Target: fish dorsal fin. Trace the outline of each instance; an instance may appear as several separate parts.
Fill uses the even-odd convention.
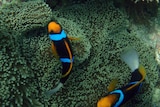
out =
[[[118,82],[118,80],[117,79],[113,79],[110,83],[107,89],[109,93],[110,92],[113,91],[115,88]]]
[[[57,54],[56,48],[54,44],[55,43],[51,43],[51,49],[53,53],[57,60],[58,58],[59,60],[58,52]]]

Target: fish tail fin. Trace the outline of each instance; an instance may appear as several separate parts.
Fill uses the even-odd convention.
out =
[[[138,76],[139,75],[141,75],[141,79],[139,80],[137,81],[139,82],[137,82],[133,85],[126,89],[127,91],[137,86],[143,82],[146,76],[146,72],[144,67],[141,65],[139,65],[138,72],[139,73],[137,76],[135,76],[136,79]],[[134,78],[134,77],[133,77],[133,78]]]
[[[132,48],[125,50],[121,55],[121,57],[122,61],[123,61],[128,65],[131,70],[131,72],[135,72],[134,71],[139,68],[139,61],[138,54],[136,50]]]
[[[60,88],[64,87],[63,86],[63,83],[59,82],[59,84],[54,88],[46,92],[45,93],[46,96],[49,97],[55,93],[60,90]]]
[[[138,69],[141,75],[142,75],[142,79],[140,80],[141,82],[145,79],[146,75],[146,71],[144,67],[145,66],[140,65]]]

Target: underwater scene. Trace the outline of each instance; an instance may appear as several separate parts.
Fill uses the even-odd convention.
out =
[[[0,0],[0,107],[160,107],[160,5],[159,0]]]

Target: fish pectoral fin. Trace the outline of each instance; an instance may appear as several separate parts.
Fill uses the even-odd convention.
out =
[[[118,82],[118,80],[117,79],[113,79],[110,83],[107,89],[109,93],[110,92],[113,91],[115,88]]]
[[[53,53],[53,55],[57,58],[55,59],[59,59],[58,53],[57,53],[55,45],[52,43],[51,44],[51,49]]]
[[[69,36],[68,39],[71,40],[80,40],[80,38],[73,37]]]

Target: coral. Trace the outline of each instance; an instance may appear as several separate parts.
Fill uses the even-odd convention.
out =
[[[154,58],[154,49],[144,43],[145,42],[137,37],[138,34],[136,29],[131,29],[128,31],[129,23],[127,15],[123,12],[113,6],[109,1],[103,0],[98,1],[94,0],[93,1],[89,1],[84,4],[80,4],[71,6],[67,6],[53,11],[53,16],[57,22],[61,24],[64,30],[67,32],[68,36],[81,38],[79,39],[81,40],[71,41],[75,57],[75,60],[72,73],[62,89],[49,99],[44,97],[44,92],[52,88],[59,79],[62,66],[59,60],[55,59],[51,51],[49,38],[44,28],[50,20],[52,16],[51,10],[42,2],[28,2],[16,5],[11,5],[7,8],[0,10],[0,32],[0,50],[0,74],[1,79],[0,88],[0,103],[2,107],[9,106],[19,107],[25,105],[29,107],[34,106],[38,106],[69,107],[95,107],[97,100],[107,93],[106,89],[112,79],[117,78],[119,82],[116,88],[123,86],[129,82],[131,73],[128,66],[120,60],[120,55],[123,50],[131,46],[137,50],[140,56],[140,62],[146,69],[147,75],[141,92],[131,99],[125,106],[138,107],[152,105],[151,101],[153,93],[154,87],[158,79],[157,63]],[[22,13],[24,20],[20,21],[19,17]]]
[[[153,102],[155,107],[159,107],[160,103],[160,98],[159,100],[160,93],[160,89],[159,88],[155,88],[155,90],[153,96]]]
[[[159,65],[160,65],[160,45],[159,36],[156,41],[156,48],[155,46],[156,50],[155,52],[156,58],[156,59]]]
[[[157,1],[155,2],[159,3],[159,0],[130,0],[135,2],[133,3],[141,2],[139,1],[143,1],[148,2],[146,3]]]
[[[44,0],[50,7],[52,9],[56,9],[54,8],[59,7],[63,8],[65,6],[69,6],[75,4],[85,3],[87,0]]]
[[[34,1],[44,1],[42,0],[0,0],[0,8],[6,7],[7,5],[20,3],[21,2]]]
[[[60,0],[53,0],[55,1],[51,0],[43,0],[47,3],[45,4],[48,4],[51,9],[54,9],[60,2]]]
[[[7,5],[7,6],[1,9],[0,10],[0,26],[4,27],[10,31],[11,32],[16,32],[16,34],[22,35],[20,34],[29,31],[27,30],[33,29],[44,26],[51,20],[52,13],[50,7],[49,9],[48,5],[43,2],[39,1],[31,1],[29,2],[24,2],[16,4]]]
[[[112,5],[106,1],[101,1],[89,2],[85,4],[80,5],[76,5],[64,8],[53,12],[55,19],[60,23],[64,23],[63,26],[70,26],[65,29],[69,32],[76,32],[72,35],[77,35],[76,29],[70,30],[72,27],[71,21],[75,23],[80,26],[80,27],[84,32],[86,36],[89,40],[91,44],[91,49],[89,58],[79,66],[74,66],[73,71],[70,76],[70,77],[65,85],[64,89],[63,89],[54,95],[49,100],[53,106],[55,105],[60,107],[67,106],[74,107],[84,106],[91,107],[96,106],[96,103],[100,97],[106,94],[106,89],[108,85],[112,79],[117,78],[119,82],[117,88],[127,84],[130,78],[130,72],[129,67],[120,60],[120,54],[124,49],[132,46],[137,50],[140,56],[140,63],[146,67],[147,77],[144,83],[141,93],[138,94],[131,100],[126,104],[127,106],[138,107],[152,105],[151,101],[154,87],[158,79],[157,64],[154,58],[154,49],[145,44],[141,39],[137,38],[137,34],[136,30],[132,29],[128,33],[128,23],[127,16],[121,11],[117,9]],[[46,85],[45,84],[46,88],[51,87]],[[52,75],[50,78],[54,78]]]
[[[41,2],[25,2],[18,4],[14,4],[8,5],[0,10],[0,44],[0,60],[0,92],[0,105],[3,107],[19,107],[26,106],[28,107],[35,106],[39,107],[43,105],[36,99],[36,96],[33,96],[33,93],[37,95],[38,97],[38,92],[36,88],[38,88],[30,84],[36,82],[35,79],[35,75],[28,63],[23,55],[21,45],[22,47],[22,42],[24,34],[29,30],[34,29],[39,29],[39,27],[43,27],[50,21],[52,14],[50,9],[45,3]]]
[[[29,68],[28,68],[25,59],[24,61],[24,57],[21,56],[19,52],[18,46],[10,35],[11,34],[6,32],[8,31],[2,30],[4,31],[0,31],[0,43],[1,41],[0,49],[1,47],[0,54],[1,58],[0,63],[0,69],[1,67],[0,74],[0,103],[2,107],[7,107],[11,106],[16,107],[20,107],[24,105],[26,105],[30,106],[34,105],[32,100],[34,100],[36,103],[36,99],[33,99],[35,98],[31,96],[31,93],[34,92],[34,88],[30,87],[30,84],[29,84],[33,79],[33,74]]]
[[[0,0],[0,8],[5,6],[9,4],[16,3],[20,2],[18,1],[20,0]]]
[[[138,3],[134,3],[134,1],[128,0],[124,0],[123,3],[122,3],[125,8],[126,11],[131,19],[133,19],[133,22],[137,24],[144,25],[148,28],[150,29],[154,26],[151,26],[151,22],[153,21],[153,17],[154,19],[157,15],[158,7],[158,3],[156,1],[150,2],[149,3],[146,1],[139,1]]]

